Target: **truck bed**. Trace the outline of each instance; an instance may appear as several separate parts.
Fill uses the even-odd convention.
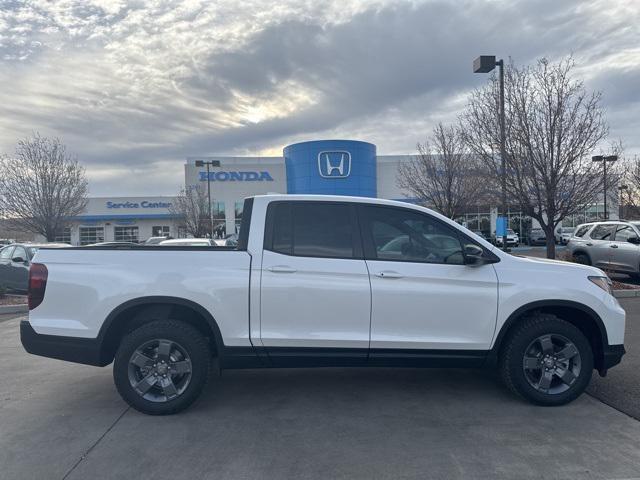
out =
[[[44,302],[30,312],[30,321],[36,333],[71,337],[96,338],[106,320],[116,309],[134,300],[139,302],[146,298],[178,298],[196,304],[207,310],[214,317],[228,345],[249,346],[249,288],[251,257],[247,252],[230,247],[141,246],[129,247],[100,246],[59,249],[41,249],[34,258],[34,263],[45,263],[48,270],[48,280]]]

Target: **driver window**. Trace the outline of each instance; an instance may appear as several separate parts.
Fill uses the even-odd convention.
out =
[[[461,244],[456,231],[425,214],[418,212],[396,208],[374,207],[366,206],[361,209],[364,214],[365,235],[368,235],[371,243],[367,258],[380,260],[463,265],[464,261]]]

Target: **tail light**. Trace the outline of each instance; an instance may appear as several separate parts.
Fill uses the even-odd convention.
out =
[[[37,263],[32,263],[29,270],[29,279],[28,300],[29,310],[32,310],[41,304],[44,298],[48,276],[48,271],[45,265]]]

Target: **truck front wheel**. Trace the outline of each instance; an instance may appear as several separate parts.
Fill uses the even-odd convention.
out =
[[[510,390],[535,404],[549,406],[562,405],[570,402],[583,393],[590,381],[594,364],[591,346],[584,334],[576,327],[552,314],[542,313],[535,313],[518,324],[507,338],[500,359],[500,368],[503,381]]]
[[[172,320],[158,320],[143,325],[124,337],[115,355],[113,374],[116,387],[123,399],[132,407],[144,413],[155,415],[173,414],[185,409],[196,400],[204,388],[209,378],[211,354],[207,341],[198,330],[183,322]]]

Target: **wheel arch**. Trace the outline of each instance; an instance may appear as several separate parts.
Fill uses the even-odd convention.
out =
[[[520,307],[511,314],[504,323],[497,335],[493,346],[487,359],[490,365],[496,365],[505,340],[516,325],[530,314],[536,312],[553,314],[577,327],[586,337],[590,343],[594,354],[594,367],[599,370],[603,368],[605,347],[609,345],[606,328],[600,316],[591,308],[578,302],[559,300],[544,300],[529,303]]]
[[[592,265],[592,261],[591,257],[587,251],[583,249],[577,249],[571,253],[571,255],[572,257],[576,255],[583,255],[587,257],[589,261],[589,264]]]
[[[150,321],[171,318],[187,322],[199,330],[203,335],[209,339],[210,346],[214,354],[222,352],[224,348],[221,332],[216,321],[209,311],[195,302],[180,297],[164,296],[148,296],[129,300],[112,310],[106,318],[99,332],[100,356],[101,362],[105,365],[113,360],[121,338],[129,332]]]

